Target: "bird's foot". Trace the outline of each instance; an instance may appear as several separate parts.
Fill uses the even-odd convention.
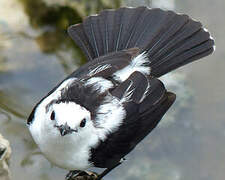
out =
[[[72,170],[74,171],[69,171],[69,172],[66,176],[65,180],[73,180],[74,177],[78,175],[78,174],[83,172],[84,171],[76,170]]]
[[[85,171],[73,170],[75,171],[70,171],[66,176],[66,180],[96,180],[98,176],[97,174],[93,172]]]

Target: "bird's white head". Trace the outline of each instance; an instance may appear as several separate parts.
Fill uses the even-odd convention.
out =
[[[30,116],[28,121],[29,127],[33,136],[36,131],[42,131],[38,133],[50,133],[63,136],[71,134],[80,133],[85,131],[86,127],[90,127],[92,125],[91,118],[91,113],[85,108],[75,102],[64,99],[61,99],[61,94],[64,90],[69,88],[70,85],[77,79],[73,78],[65,81],[54,91],[42,100],[34,109]]]
[[[92,124],[91,119],[91,115],[89,111],[83,107],[73,102],[54,102],[54,101],[42,108],[42,104],[37,108],[34,117],[33,123],[31,126],[33,125],[36,130],[36,128],[38,129],[51,132],[56,135],[60,135],[63,136],[72,134],[76,134],[80,135],[86,131],[84,130],[90,130],[90,128]]]
[[[81,168],[87,166],[87,163],[81,167],[73,167],[77,159],[79,159],[79,155],[72,155],[80,151],[85,152],[80,149],[87,149],[87,146],[92,146],[90,145],[96,144],[97,140],[94,135],[95,133],[95,128],[92,120],[90,111],[75,102],[71,101],[60,100],[60,95],[62,90],[68,85],[69,81],[66,82],[68,83],[64,83],[58,87],[55,91],[43,99],[34,109],[29,118],[28,122],[28,126],[32,136],[39,147],[43,153],[50,161],[59,166],[67,169],[74,168]],[[81,155],[84,156],[89,155],[86,152],[86,155]],[[89,137],[91,133],[93,136]]]

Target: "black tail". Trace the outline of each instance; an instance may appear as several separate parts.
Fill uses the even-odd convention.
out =
[[[203,28],[201,23],[193,20],[186,15],[179,15],[171,11],[164,11],[160,9],[149,9],[145,7],[140,7],[136,8],[121,8],[117,10],[104,10],[99,15],[87,17],[83,23],[71,26],[68,30],[70,35],[83,51],[89,60],[91,60],[95,58],[106,54],[112,52],[135,47],[139,47],[143,51],[147,52],[150,61],[151,71],[151,75],[158,77],[174,69],[208,55],[212,53],[214,49],[214,42],[207,30]]]

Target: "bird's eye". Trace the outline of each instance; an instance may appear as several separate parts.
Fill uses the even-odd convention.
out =
[[[51,120],[55,120],[55,112],[53,110],[50,117]]]
[[[86,118],[84,118],[80,123],[80,127],[85,127],[86,123]]]

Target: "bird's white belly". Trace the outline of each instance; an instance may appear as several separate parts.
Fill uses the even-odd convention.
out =
[[[45,136],[43,141],[39,141],[40,139],[35,142],[39,145],[39,146],[41,150],[48,160],[54,164],[62,168],[70,170],[84,170],[92,166],[88,161],[89,157],[89,151],[90,147],[84,146],[81,140],[79,144],[76,140],[76,142],[73,141],[73,134],[69,135],[63,136],[51,136],[51,135],[47,137]]]

